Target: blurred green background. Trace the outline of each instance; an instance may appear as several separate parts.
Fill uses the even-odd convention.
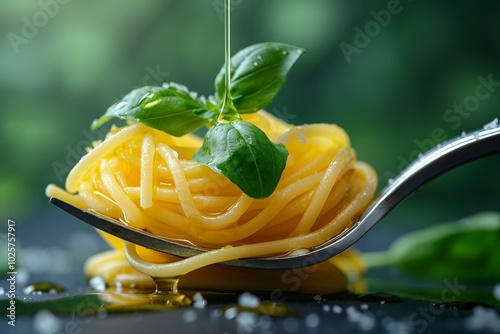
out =
[[[500,1],[419,1],[261,0],[233,0],[232,21],[232,52],[261,41],[279,41],[303,47],[308,51],[296,64],[280,94],[267,110],[293,123],[318,122],[337,123],[348,131],[360,159],[369,162],[379,173],[381,187],[406,164],[431,143],[479,128],[500,115],[500,70]],[[50,183],[63,184],[64,177],[93,134],[89,130],[90,122],[133,88],[169,81],[181,83],[205,96],[213,93],[213,81],[223,62],[223,33],[222,0],[109,0],[105,1],[49,0],[5,0],[0,3],[0,144],[2,155],[0,169],[0,199],[3,224],[9,217],[21,224],[41,225],[53,219],[55,210],[44,196],[44,187]],[[477,161],[453,171],[423,187],[387,216],[361,243],[362,248],[383,248],[398,234],[442,221],[455,219],[481,211],[499,209],[499,155]],[[62,226],[65,214],[56,215],[55,232]],[[461,115],[452,107],[459,104],[466,104]],[[480,78],[494,83],[485,87]]]

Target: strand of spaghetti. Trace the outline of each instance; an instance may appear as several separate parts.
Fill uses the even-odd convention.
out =
[[[126,271],[128,266],[121,259],[122,254],[118,253],[114,250],[110,250],[96,255],[86,261],[84,270],[87,272],[93,272],[98,276],[102,277],[106,281],[108,281],[114,276],[121,271]]]
[[[309,204],[314,193],[314,189],[296,201],[291,202],[282,210],[284,213],[275,219],[265,228],[255,234],[256,241],[260,237],[268,239],[274,236],[280,236],[285,237],[289,235],[290,231],[290,226],[295,226],[298,222],[287,221],[287,220],[304,212]],[[345,196],[349,188],[344,176],[339,183],[336,183],[327,199],[315,224],[319,222],[322,227],[328,222],[321,216],[333,209]],[[300,221],[300,218],[296,220]],[[252,236],[253,241],[254,236]]]
[[[104,214],[108,214],[112,211],[114,206],[113,202],[106,199],[101,196],[101,199],[96,198],[92,184],[89,182],[82,182],[79,188],[78,193],[80,197],[86,204],[90,208],[96,211]]]
[[[206,231],[202,237],[205,240],[211,240],[219,244],[225,244],[248,237],[264,227],[269,221],[275,217],[286,204],[301,194],[306,192],[313,188],[321,179],[323,173],[317,173],[304,178],[287,187],[286,188],[276,192],[270,196],[270,202],[273,204],[264,208],[259,214],[249,221],[242,225],[239,225],[228,229],[217,231]]]
[[[70,193],[77,193],[79,181],[82,175],[85,175],[92,166],[97,163],[117,147],[126,141],[146,130],[147,128],[139,123],[130,126],[124,127],[116,133],[111,135],[105,140],[90,152],[82,157],[69,173],[67,177],[65,186],[67,191]]]
[[[45,193],[47,197],[52,197],[57,198],[70,204],[76,207],[83,208],[87,209],[87,206],[83,200],[82,198],[77,195],[71,194],[57,186],[52,184],[51,184],[46,187]]]
[[[212,230],[222,229],[234,224],[241,215],[245,212],[253,200],[247,196],[242,194],[236,203],[227,211],[217,216],[205,216],[196,208],[184,174],[180,167],[174,151],[166,145],[158,144],[158,151],[160,155],[166,162],[170,170],[174,180],[178,194],[180,203],[183,209],[185,214],[191,221],[201,225],[205,228],[209,228]]]
[[[148,133],[144,135],[142,146],[141,156],[140,179],[140,206],[143,208],[150,208],[153,204],[153,188],[154,170],[153,165],[156,151],[155,146],[154,137],[152,133]]]
[[[339,148],[333,147],[328,150],[323,154],[318,157],[302,168],[298,169],[298,171],[288,176],[281,181],[285,184],[288,184],[294,181],[303,177],[303,175],[306,175],[328,167],[334,157],[338,154]]]
[[[123,190],[118,183],[109,165],[109,161],[104,158],[101,162],[100,171],[102,180],[105,188],[111,197],[122,210],[124,215],[125,220],[130,224],[135,227],[144,229],[146,227],[139,209],[136,205],[128,196]]]
[[[200,193],[212,195],[217,196],[241,196],[241,190],[225,177],[210,170],[205,173],[207,174],[203,177],[191,178],[188,180],[189,190],[193,193]]]
[[[234,247],[225,247],[211,251],[172,263],[162,264],[153,264],[143,260],[138,255],[133,244],[126,243],[125,252],[127,259],[132,267],[144,273],[154,277],[177,277],[189,272],[211,264],[228,261],[240,258],[245,258],[256,257],[275,254],[299,248],[308,248],[325,242],[333,236],[329,233],[324,232],[333,232],[340,227],[344,226],[368,205],[375,190],[376,180],[376,175],[372,169],[366,165],[360,164],[359,169],[364,173],[366,180],[364,189],[356,194],[354,198],[341,213],[337,216],[326,226],[312,233],[295,237],[272,241]]]
[[[344,148],[340,150],[338,154],[331,162],[324,174],[323,177],[318,186],[309,205],[304,213],[300,222],[290,234],[290,236],[300,235],[309,232],[312,226],[316,220],[328,197],[328,195],[341,173],[353,158],[353,153],[351,149]]]
[[[198,208],[205,208],[210,211],[217,212],[225,211],[238,200],[239,196],[213,196],[194,194],[193,197],[193,201]],[[161,201],[171,203],[179,204],[180,202],[175,189],[157,186],[155,186],[153,190],[153,196],[156,201]],[[139,201],[140,199],[140,187],[127,187],[123,190],[133,199]],[[161,206],[163,203],[155,203],[155,207],[157,205]]]
[[[131,266],[140,271],[153,277],[176,277],[181,276],[189,272],[206,266],[212,264],[234,260],[242,258],[250,258],[282,253],[295,249],[302,248],[308,248],[322,243],[328,240],[332,236],[317,232],[295,237],[234,247],[228,246],[215,250],[202,253],[176,262],[163,264],[155,264],[145,261],[139,257],[133,244],[126,242],[125,247],[125,254]],[[355,215],[361,209],[360,205],[363,201],[356,198],[346,209],[331,222],[328,226],[345,226]],[[366,196],[366,191],[357,194],[362,198]]]
[[[376,186],[376,174],[370,166],[364,163],[357,162],[356,167],[365,178],[364,184],[361,190],[355,193],[352,200],[339,212],[331,222],[323,227],[308,234],[299,236],[300,239],[307,240],[313,245],[317,245],[323,243],[335,235],[336,235],[342,231],[350,220],[362,213],[364,209],[368,206],[372,199]]]
[[[180,238],[186,238],[189,236],[194,235],[193,231],[194,227],[185,216],[165,207],[156,207],[145,209],[146,214],[153,218],[146,228],[155,235],[167,237]],[[168,220],[164,219],[168,216]]]

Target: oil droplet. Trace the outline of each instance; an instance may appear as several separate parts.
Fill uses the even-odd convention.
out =
[[[187,306],[191,304],[191,300],[184,295],[178,292],[178,285],[179,277],[169,278],[159,277],[152,277],[156,285],[156,292],[150,295],[150,304],[161,305],[168,308],[177,308]]]
[[[153,278],[153,281],[154,279],[156,285],[156,289],[155,294],[177,294],[178,292],[178,287],[177,289],[179,279],[178,277],[172,278],[166,278],[162,277],[160,278]]]
[[[48,293],[49,294],[53,294],[60,293],[65,291],[65,288],[57,284],[50,282],[37,282],[24,287],[23,290],[24,294],[32,294],[39,295]]]

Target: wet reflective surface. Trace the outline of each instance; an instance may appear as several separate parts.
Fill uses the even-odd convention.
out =
[[[49,289],[41,293],[19,293],[16,302],[16,327],[7,326],[4,319],[2,327],[13,333],[108,333],[113,332],[134,333],[143,331],[154,332],[190,333],[322,333],[340,332],[409,333],[437,332],[470,333],[474,332],[500,333],[500,302],[498,298],[498,286],[485,285],[481,286],[464,284],[456,278],[440,281],[428,281],[409,279],[390,272],[370,272],[355,287],[361,291],[326,295],[311,295],[291,293],[283,293],[278,298],[269,291],[260,292],[176,291],[165,285],[158,291],[149,291],[109,288],[101,292],[84,284],[80,288],[57,292]],[[26,286],[57,286],[63,290],[65,284],[47,280]],[[3,310],[8,306],[9,300],[3,295],[0,306]],[[53,276],[57,281],[61,283],[61,277]]]

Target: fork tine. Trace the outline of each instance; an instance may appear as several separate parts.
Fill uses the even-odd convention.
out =
[[[86,223],[100,230],[115,236],[121,239],[161,252],[185,258],[199,254],[204,251],[172,240],[164,239],[142,230],[124,224],[117,220],[107,217],[102,216],[97,213],[91,213],[74,206],[57,198],[51,197],[49,201],[56,206]]]

